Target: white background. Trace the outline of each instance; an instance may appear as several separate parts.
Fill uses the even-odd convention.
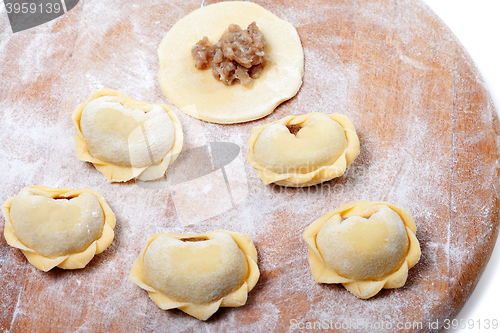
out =
[[[498,114],[500,104],[500,0],[423,0],[445,23],[453,32],[471,56],[484,78]],[[471,297],[457,317],[458,320],[463,319],[462,323],[474,322],[474,327],[451,330],[449,332],[500,332],[500,311],[497,307],[500,303],[500,244],[497,244],[484,273]],[[499,321],[499,326],[497,330],[483,328],[486,321],[495,319]]]

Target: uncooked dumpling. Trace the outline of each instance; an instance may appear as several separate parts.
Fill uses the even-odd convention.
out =
[[[31,264],[43,271],[47,271],[56,266],[67,269],[83,268],[97,254],[102,252],[112,241],[114,237],[115,216],[100,194],[90,189],[73,190],[61,188],[55,189],[43,186],[32,186],[23,189],[15,196],[8,199],[1,208],[6,218],[4,234],[9,245],[21,249]]]
[[[151,298],[160,308],[165,309],[177,308],[201,320],[206,320],[221,307],[232,307],[241,306],[246,303],[247,294],[255,285],[259,276],[259,272],[256,262],[256,250],[249,235],[225,231],[216,231],[203,234],[158,234],[150,236],[146,245],[133,265],[130,274],[130,279],[142,288],[148,291]]]
[[[250,2],[228,1],[206,6],[194,11],[177,22],[164,37],[158,50],[160,64],[159,77],[161,87],[166,96],[182,111],[198,119],[218,123],[238,123],[260,118],[272,112],[279,104],[295,95],[301,85],[304,65],[304,56],[300,39],[295,28],[290,24],[258,5]],[[267,64],[259,78],[255,79],[250,87],[239,84],[227,86],[212,76],[211,70],[201,70],[196,68],[190,51],[199,40],[206,36],[214,45],[228,28],[230,24],[237,24],[243,29],[255,22],[264,35],[266,43],[265,51],[268,56]]]
[[[419,243],[415,236],[416,228],[414,221],[408,213],[400,208],[385,202],[358,202],[344,205],[323,216],[311,224],[304,233],[304,238],[309,245],[309,261],[313,276],[317,282],[328,283],[342,283],[347,289],[360,298],[368,298],[373,296],[383,288],[398,288],[405,284],[409,269],[417,263],[420,257],[420,248]]]
[[[153,180],[163,176],[168,165],[174,161],[180,152],[183,139],[181,125],[174,113],[165,105],[148,103],[135,100],[120,92],[108,89],[95,90],[87,102],[78,106],[72,115],[76,126],[75,140],[78,157],[82,160],[90,162],[111,181],[126,181],[136,177],[141,180]]]
[[[278,121],[258,126],[252,129],[250,137],[248,141],[249,149],[247,156],[247,161],[254,169],[257,174],[265,184],[273,183],[286,186],[308,186],[320,183],[342,175],[346,169],[359,154],[359,142],[352,122],[345,116],[338,114],[311,113],[299,116],[288,116]],[[290,128],[299,127],[298,133],[293,134]]]

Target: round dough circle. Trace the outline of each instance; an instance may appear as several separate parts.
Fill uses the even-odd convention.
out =
[[[320,230],[316,239],[318,249],[328,266],[342,276],[352,279],[369,280],[382,278],[399,269],[408,252],[409,242],[404,223],[399,215],[388,207],[380,205],[377,212],[367,218],[352,216],[342,221],[340,215],[336,215],[326,222]]]
[[[244,283],[248,273],[248,268],[245,256],[229,234],[223,233],[215,233],[211,239],[192,241],[183,241],[167,235],[160,236],[150,244],[144,255],[144,276],[148,284],[170,297],[179,301],[186,301],[197,304],[208,303],[222,298],[238,288]]]
[[[177,22],[164,37],[158,50],[160,64],[159,79],[161,87],[166,96],[182,111],[196,118],[210,122],[221,123],[238,123],[260,118],[272,112],[280,103],[293,97],[301,86],[304,64],[304,56],[302,46],[296,29],[289,23],[279,18],[260,6],[250,2],[233,1],[213,4],[194,11]],[[227,29],[231,23],[238,24],[243,30],[254,21],[263,33],[266,40],[266,52],[270,58],[261,76],[249,88],[239,83],[228,87],[213,77],[211,70],[200,70],[195,68],[191,52],[192,47],[206,35],[214,45]]]

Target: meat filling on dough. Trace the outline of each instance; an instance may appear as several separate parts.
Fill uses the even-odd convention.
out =
[[[255,22],[252,22],[246,30],[242,30],[238,25],[234,24],[229,25],[228,29],[215,45],[210,42],[206,36],[193,47],[191,52],[195,63],[195,67],[202,70],[212,68],[212,73],[216,79],[220,80],[226,85],[231,85],[239,82],[245,85],[252,85],[252,79],[257,79],[261,74],[266,65],[267,57],[264,50],[266,45],[263,33],[260,31]]]

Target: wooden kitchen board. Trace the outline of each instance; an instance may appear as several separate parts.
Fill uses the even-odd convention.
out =
[[[0,236],[0,330],[8,332],[237,332],[289,331],[292,324],[320,321],[331,326],[351,325],[347,332],[362,332],[402,324],[409,327],[401,331],[435,331],[433,324],[456,316],[472,292],[490,257],[498,232],[499,202],[498,183],[498,120],[485,84],[466,51],[433,12],[421,1],[353,1],[305,0],[255,1],[297,27],[305,52],[304,83],[297,95],[266,118],[240,125],[218,125],[201,122],[176,111],[184,128],[185,150],[217,140],[237,143],[243,152],[225,169],[234,204],[201,222],[203,215],[215,206],[206,206],[205,197],[227,199],[227,187],[216,185],[220,175],[196,180],[188,190],[157,184],[152,188],[140,183],[110,184],[93,166],[76,159],[71,114],[76,105],[86,100],[93,89],[106,87],[120,90],[135,98],[156,103],[166,102],[157,80],[158,63],[156,49],[164,35],[176,21],[202,5],[201,0],[148,0],[139,1],[87,0],[59,19],[39,27],[12,35],[4,8],[0,10],[0,138],[1,202],[30,184],[56,187],[91,188],[102,193],[118,217],[114,243],[82,270],[65,271],[57,268],[45,273],[29,265],[20,251],[8,246]],[[244,307],[220,309],[208,322],[201,322],[177,310],[160,311],[145,292],[127,279],[130,267],[150,234],[161,232],[202,232],[221,229],[250,233],[259,252],[260,279]],[[307,247],[301,236],[305,228],[318,217],[344,203],[363,200],[388,201],[409,211],[415,219],[422,252],[421,260],[410,272],[404,288],[382,291],[370,300],[359,300],[341,286],[314,283],[307,260]],[[346,114],[355,124],[361,143],[361,154],[343,177],[309,189],[283,188],[263,185],[244,160],[250,128],[288,115],[318,112]],[[189,203],[181,201],[180,190],[194,196],[198,211],[189,210]],[[0,232],[6,222],[0,216]]]

